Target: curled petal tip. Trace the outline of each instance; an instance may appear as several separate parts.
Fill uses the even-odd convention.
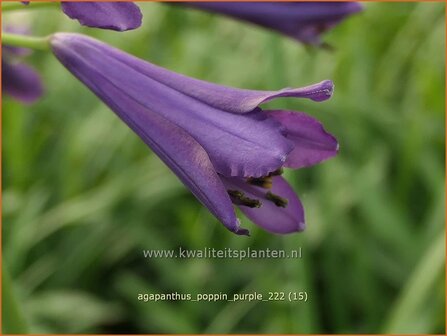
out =
[[[234,229],[230,230],[237,235],[250,236],[250,234],[249,230],[245,229],[246,228],[241,228],[241,223],[239,219],[236,219],[236,224],[234,228]]]
[[[245,229],[238,229],[235,233],[238,235],[248,236],[249,238],[250,234],[249,230]]]
[[[314,91],[312,96],[311,99],[318,102],[326,100],[331,98],[334,92],[335,85],[334,85],[333,81],[329,80],[325,80],[320,83],[319,86],[318,90]]]

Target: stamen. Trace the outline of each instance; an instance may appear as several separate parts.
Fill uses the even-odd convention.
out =
[[[247,183],[252,185],[261,187],[266,189],[270,189],[272,186],[272,181],[271,177],[267,176],[266,177],[254,178],[249,178],[247,179]]]
[[[252,208],[257,208],[261,207],[262,203],[257,199],[252,199],[248,197],[245,196],[244,193],[237,190],[227,190],[228,194],[229,194],[233,204],[245,206]]]
[[[237,190],[227,190],[227,191],[230,196],[230,197],[239,198],[243,197],[244,195],[243,193]]]
[[[284,172],[283,168],[280,168],[268,174],[268,177],[277,176],[279,176],[283,174]]]
[[[288,200],[277,195],[272,193],[270,191],[266,193],[266,198],[270,201],[271,201],[278,207],[286,208],[288,204]]]

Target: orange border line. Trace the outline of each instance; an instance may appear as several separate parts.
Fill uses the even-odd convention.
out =
[[[440,336],[443,334],[298,334],[301,335],[326,336],[334,335],[345,336],[365,336],[394,335],[407,335],[411,336],[420,335],[427,335]],[[444,0],[381,0],[377,1],[369,0],[363,0],[362,2],[420,2],[447,2]],[[147,0],[143,1],[119,0],[100,0],[96,2],[181,2],[185,2],[188,0],[169,0],[165,1]],[[0,274],[1,276],[3,263],[2,254],[2,223],[3,215],[1,211],[0,211],[2,215],[0,219]],[[2,151],[0,154],[0,204],[2,204],[2,194],[3,190],[2,181]],[[172,335],[205,335],[203,334],[119,334],[132,336],[147,335],[161,336]],[[0,92],[0,135],[2,135],[2,92]],[[291,334],[231,334],[229,335],[236,336],[263,335],[281,335],[285,336]],[[23,335],[21,334],[1,334],[2,320],[2,306],[0,303],[0,335]],[[69,335],[90,336],[102,336],[107,334],[71,334]],[[272,0],[242,0],[245,2],[272,2]],[[0,302],[2,302],[2,278],[0,275]],[[445,76],[445,97],[447,97],[447,70]],[[325,0],[332,2],[352,2],[348,0]],[[34,0],[29,2],[60,2],[56,1]],[[445,146],[445,167],[447,167],[447,149]],[[240,0],[224,0],[218,2],[240,2]],[[447,176],[445,173],[445,192],[447,195]],[[320,2],[317,0],[300,0],[300,2]],[[297,2],[293,0],[279,0],[275,2]],[[447,62],[447,41],[446,39],[445,48],[446,64]],[[447,230],[447,220],[446,222],[447,211],[445,209],[445,226]],[[0,9],[0,27],[2,24],[2,13]],[[89,0],[74,0],[71,2],[84,2]],[[223,336],[228,334],[213,334],[213,336]],[[2,148],[2,136],[0,136],[0,148]],[[17,1],[6,1],[0,0],[0,2],[19,2]],[[446,315],[447,317],[447,301],[445,304]],[[447,22],[447,7],[445,13],[445,18]],[[198,0],[202,2],[212,2],[214,1]],[[32,335],[50,335],[48,334],[29,334]],[[0,46],[0,58],[2,55],[2,49]],[[445,120],[445,126],[447,130],[447,118]],[[447,143],[447,133],[445,136],[445,143]],[[446,266],[445,275],[447,279],[447,268]],[[447,26],[446,24],[445,32],[447,37]],[[447,234],[445,239],[446,247],[447,245]],[[65,335],[63,334],[50,334],[53,335]],[[1,72],[0,74],[0,84],[1,82]],[[446,200],[446,209],[447,209],[447,198]],[[1,43],[1,34],[0,36],[0,45]],[[447,258],[447,249],[446,251],[446,260]],[[447,109],[445,114],[447,116]]]

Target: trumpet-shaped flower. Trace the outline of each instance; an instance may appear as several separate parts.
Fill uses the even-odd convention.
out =
[[[346,17],[361,10],[362,6],[358,3],[354,2],[264,2],[257,3],[253,2],[187,2],[183,4],[200,9],[225,15],[274,30],[307,44],[316,45],[322,45],[320,35],[340,22]]]
[[[327,80],[313,85],[295,89],[289,88],[277,91],[259,91],[230,88],[191,78],[170,71],[139,59],[92,38],[77,34],[56,33],[51,39],[52,50],[61,63],[116,113],[171,169],[192,192],[229,230],[238,234],[248,234],[247,230],[240,227],[240,222],[236,216],[233,204],[237,205],[256,224],[273,233],[288,233],[304,230],[304,211],[300,201],[292,189],[281,175],[283,168],[300,168],[315,164],[336,155],[338,148],[337,140],[324,130],[318,121],[304,113],[279,110],[272,111],[260,109],[259,105],[278,97],[294,97],[322,101],[331,97],[333,90],[333,82]]]

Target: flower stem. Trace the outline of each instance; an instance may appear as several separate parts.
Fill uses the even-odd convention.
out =
[[[9,1],[7,2],[2,2],[1,4],[1,8],[2,12],[13,11],[18,10],[35,9],[53,7],[58,6],[59,2],[55,1],[43,2],[34,2],[36,1],[30,2],[27,6],[22,3],[18,1]]]
[[[13,34],[2,32],[2,36],[1,40],[3,45],[18,47],[22,47],[37,50],[43,50],[45,51],[50,49],[49,41],[49,37],[34,37],[21,35]]]

